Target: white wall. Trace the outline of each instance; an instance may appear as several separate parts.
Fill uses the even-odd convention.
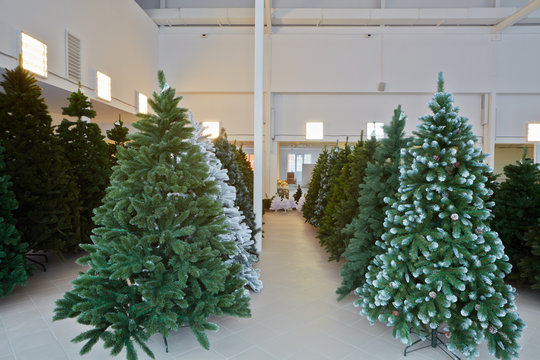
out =
[[[436,89],[437,72],[444,71],[447,91],[453,92],[462,115],[468,117],[479,140],[483,142],[482,123],[486,121],[488,104],[482,104],[483,94],[494,93],[496,102],[495,142],[525,143],[525,123],[540,118],[540,108],[536,105],[540,99],[540,72],[537,67],[540,56],[540,30],[533,27],[516,27],[505,30],[502,35],[492,35],[489,28],[467,27],[440,28],[380,27],[346,28],[324,27],[314,28],[273,27],[273,33],[265,37],[266,64],[265,89],[270,93],[265,120],[273,125],[275,137],[266,147],[272,158],[276,158],[275,141],[304,141],[305,121],[323,121],[325,125],[325,141],[343,140],[348,134],[354,142],[368,121],[389,122],[395,107],[400,104],[408,116],[407,133],[411,132],[418,123],[418,117],[430,113],[427,104]],[[195,118],[218,120],[231,133],[246,134],[252,130],[253,48],[252,29],[246,28],[161,28],[159,38],[159,66],[168,72],[171,85],[176,87],[179,94],[186,93],[185,106],[192,105]],[[271,194],[274,180],[269,179],[264,191]],[[387,84],[384,92],[377,92],[379,81]],[[229,103],[225,111],[224,101]]]
[[[125,111],[134,112],[135,98],[135,91],[140,91],[148,95],[157,88],[158,32],[157,26],[133,0],[94,0],[90,1],[80,0],[0,0],[0,67],[16,67],[19,48],[19,32],[23,31],[48,45],[48,76],[44,82],[72,92],[77,86],[66,79],[65,42],[66,29],[81,40],[82,70],[82,87],[90,90],[85,93],[91,98],[95,97],[95,70],[101,71],[112,77],[112,100],[109,104]]]

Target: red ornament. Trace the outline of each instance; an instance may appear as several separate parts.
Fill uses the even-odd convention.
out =
[[[452,165],[456,168],[459,168],[460,164],[459,161],[457,161]]]
[[[444,334],[446,338],[450,338],[452,333],[449,331],[445,331]]]
[[[434,155],[433,158],[436,162],[437,161],[440,159],[438,155]]]
[[[433,299],[434,299],[438,296],[437,295],[434,291],[430,291],[429,293],[429,297]]]
[[[497,327],[496,329],[493,325],[489,325],[488,330],[491,334],[496,334],[498,332]]]
[[[476,234],[480,235],[483,234],[483,229],[479,227],[478,226],[475,230]]]
[[[392,313],[392,315],[397,316],[399,315],[399,312],[396,310],[395,309]]]
[[[459,130],[458,129],[457,134],[460,134],[461,132],[461,130]]]

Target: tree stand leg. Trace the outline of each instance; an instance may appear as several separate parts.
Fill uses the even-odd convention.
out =
[[[408,346],[404,350],[404,356],[407,356],[407,354],[416,351],[426,348],[430,347],[435,348],[439,347],[446,354],[452,359],[461,360],[458,356],[449,350],[446,345],[437,335],[444,333],[439,332],[435,329],[432,329],[431,332],[430,344],[422,346],[412,350],[408,350],[418,343],[424,341],[429,340],[426,338],[425,340],[419,339],[414,342]]]
[[[45,263],[48,263],[48,256],[45,254],[29,253],[27,254],[26,255],[26,259],[34,264],[38,265],[38,266],[42,267],[43,271],[46,272],[46,268],[45,264],[39,261],[33,259],[31,256],[43,257]]]
[[[163,337],[166,349],[166,353],[168,353],[168,342],[166,337],[164,335]]]

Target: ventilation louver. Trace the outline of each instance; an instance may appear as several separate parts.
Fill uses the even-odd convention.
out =
[[[70,80],[78,82],[81,80],[81,43],[80,39],[79,39],[68,32],[66,32],[66,58],[67,76]]]

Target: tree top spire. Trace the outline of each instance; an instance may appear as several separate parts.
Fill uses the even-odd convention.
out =
[[[444,73],[440,72],[438,74],[438,83],[437,81],[438,88],[438,92],[444,92],[444,79],[443,74]]]

